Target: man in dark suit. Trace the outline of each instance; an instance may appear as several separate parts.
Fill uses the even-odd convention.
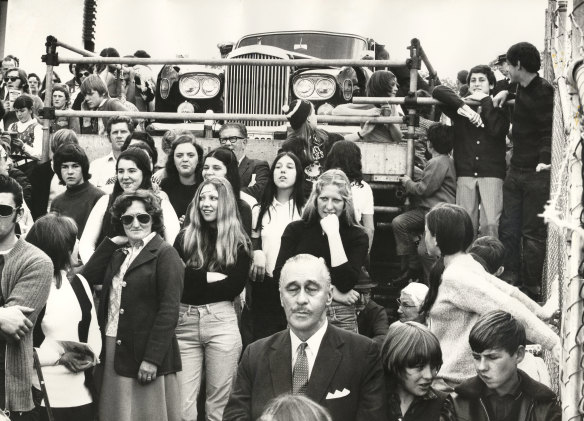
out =
[[[267,162],[262,160],[251,159],[246,156],[246,147],[248,139],[247,129],[242,123],[226,123],[221,128],[219,132],[219,140],[221,145],[229,148],[233,151],[237,158],[240,178],[241,191],[254,197],[258,202],[260,201],[265,187],[269,179],[269,174],[270,170]]]
[[[372,421],[386,419],[386,400],[381,361],[375,344],[368,338],[331,326],[327,321],[326,308],[332,301],[332,292],[329,273],[323,260],[307,254],[300,254],[288,260],[282,270],[280,280],[280,296],[290,328],[255,342],[246,348],[239,366],[236,380],[222,420],[255,420],[260,416],[265,406],[273,398],[284,393],[303,394],[327,408],[335,421],[363,420]]]

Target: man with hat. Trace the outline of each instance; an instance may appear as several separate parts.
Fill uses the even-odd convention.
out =
[[[361,275],[354,288],[360,296],[356,304],[357,320],[359,333],[371,339],[381,347],[389,328],[388,316],[384,307],[378,304],[371,299],[371,290],[379,285],[372,280],[366,270],[362,269]]]
[[[507,63],[506,59],[507,57],[506,53],[501,55],[499,55],[493,64],[496,70],[498,70],[505,77],[497,81],[492,93],[493,96],[500,92],[505,90],[511,92],[515,92],[517,87],[517,82],[511,82],[509,78],[509,72]]]

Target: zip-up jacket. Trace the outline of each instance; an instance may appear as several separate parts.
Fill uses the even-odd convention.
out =
[[[486,386],[482,380],[477,376],[466,381],[455,388],[455,392],[448,397],[443,408],[442,419],[446,421],[495,421],[490,418],[487,411]],[[522,371],[517,370],[520,377],[521,405],[517,421],[561,421],[561,411],[554,392],[544,385],[534,380]]]

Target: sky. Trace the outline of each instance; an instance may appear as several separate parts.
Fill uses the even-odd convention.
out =
[[[454,79],[458,70],[467,69],[477,64],[486,64],[505,52],[514,43],[527,40],[543,50],[546,0],[280,0],[98,0],[96,38],[96,51],[113,46],[123,55],[131,54],[138,49],[144,49],[154,57],[173,57],[180,53],[191,57],[218,58],[217,42],[235,41],[246,34],[265,31],[309,29],[352,33],[371,38],[386,46],[392,59],[404,59],[410,55],[407,48],[412,37],[418,38],[439,75]],[[29,72],[44,73],[44,66],[39,57],[44,53],[44,43],[47,35],[53,35],[64,42],[81,47],[83,0],[10,0],[8,4],[8,15],[5,54],[14,54],[21,59],[21,66]],[[56,71],[66,80],[71,76],[62,64]],[[60,50],[60,56],[76,56],[70,52]]]

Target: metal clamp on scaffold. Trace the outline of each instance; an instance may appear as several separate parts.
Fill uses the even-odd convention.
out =
[[[55,107],[44,107],[38,111],[39,116],[44,119],[53,120],[57,119],[56,118],[55,111]]]
[[[419,127],[419,123],[420,119],[419,115],[417,113],[413,114],[408,114],[404,116],[404,123],[408,126],[410,126]],[[402,137],[406,137],[405,135]]]
[[[46,48],[46,54],[41,57],[42,61],[48,65],[53,66],[58,66],[59,64],[58,54],[56,51],[57,43],[57,39],[53,36],[48,36],[45,44]]]

